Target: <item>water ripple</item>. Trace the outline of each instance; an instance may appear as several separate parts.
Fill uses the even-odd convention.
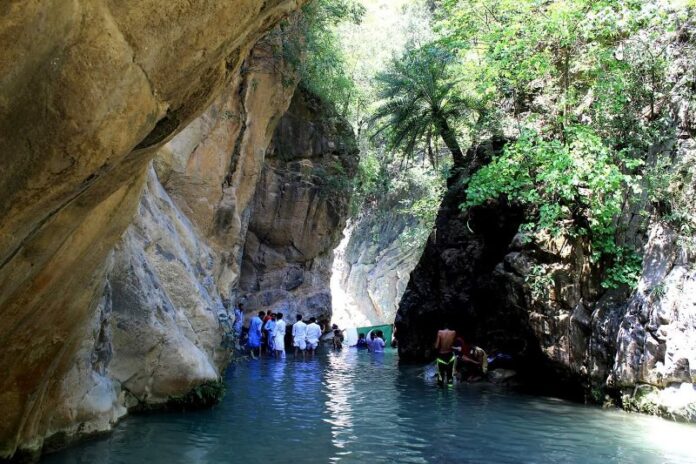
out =
[[[398,366],[397,357],[391,352],[375,358],[368,353],[345,350],[340,353],[330,353],[306,362],[290,358],[285,361],[266,360],[241,362],[228,371],[228,393],[222,404],[212,410],[133,417],[120,424],[112,436],[46,457],[46,463],[137,463],[160,464],[221,462],[257,463],[424,463],[637,463],[696,462],[696,450],[690,446],[696,436],[696,427],[671,423],[657,419],[586,407],[557,400],[516,395],[480,385],[463,385],[447,390],[437,389],[419,377],[423,369]]]

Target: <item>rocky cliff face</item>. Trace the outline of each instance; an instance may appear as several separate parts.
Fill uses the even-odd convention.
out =
[[[580,239],[542,236],[524,237],[517,232],[525,213],[511,205],[494,202],[462,212],[459,207],[465,200],[466,187],[455,181],[443,202],[436,225],[400,305],[396,321],[401,355],[406,359],[420,359],[431,356],[435,330],[447,318],[467,337],[490,352],[498,351],[515,354],[523,379],[537,391],[600,402],[617,400],[623,407],[683,420],[696,421],[696,342],[693,235],[693,230],[678,228],[658,211],[648,209],[650,224],[634,221],[646,204],[632,205],[621,219],[625,225],[622,240],[645,245],[642,275],[635,291],[601,289],[597,268],[590,263],[588,246]],[[687,71],[695,59],[692,50],[679,40],[670,46],[677,57],[669,75],[673,86],[670,105],[675,138],[651,151],[651,157],[667,157],[677,180],[675,200],[687,214],[693,215],[694,172],[694,79]],[[503,142],[492,142],[469,154],[474,160],[471,170],[501,149]]]
[[[670,186],[672,196],[666,220],[660,215],[649,224],[642,273],[636,291],[631,295],[620,318],[615,343],[616,353],[607,382],[608,387],[620,393],[620,401],[627,408],[696,422],[696,238],[689,222],[678,219],[680,215],[696,218],[696,208],[693,202],[696,192],[696,78],[692,72],[696,57],[693,47],[693,32],[686,31],[668,52],[676,58],[670,68],[669,79],[674,85],[669,102],[676,138],[660,149],[665,155],[676,181]]]
[[[237,286],[253,192],[257,187],[265,152],[280,116],[286,111],[296,85],[293,72],[285,67],[276,52],[280,35],[275,34],[258,43],[245,62],[243,70],[207,111],[158,152],[136,217],[115,250],[115,264],[108,276],[108,296],[112,300],[113,356],[108,371],[125,392],[129,406],[147,408],[167,402],[206,382],[216,381],[229,361],[229,352],[221,348],[221,335],[217,315],[225,310],[220,299],[233,297]]]
[[[268,309],[282,311],[291,322],[300,311],[305,317],[316,316],[324,325],[331,321],[332,301],[329,285],[333,260],[333,251],[339,243],[348,216],[352,182],[358,163],[358,149],[352,129],[348,123],[315,97],[300,89],[295,94],[289,109],[278,125],[261,174],[259,185],[251,209],[251,218],[245,246],[240,285],[240,290],[246,299],[247,309],[250,313]]]
[[[366,209],[362,214],[353,220],[346,230],[346,237],[336,251],[336,262],[334,266],[331,285],[334,298],[334,314],[333,321],[342,327],[390,324],[394,321],[399,302],[407,286],[410,274],[418,262],[424,245],[406,236],[418,226],[417,220],[402,210],[402,195],[398,195],[383,199],[379,207]],[[405,193],[415,198],[420,194],[416,190]]]
[[[490,283],[497,265],[502,261],[522,219],[522,212],[507,205],[495,205],[490,208],[480,208],[462,213],[459,206],[465,198],[466,188],[459,182],[453,182],[441,205],[434,229],[418,264],[412,273],[409,283],[400,303],[396,319],[400,356],[406,359],[423,359],[432,357],[434,337],[439,324],[445,319],[450,319],[450,323],[455,324],[471,338],[480,330],[479,314],[489,319],[503,323],[514,316],[501,318],[491,312],[497,307],[489,300],[495,292],[490,289]],[[485,162],[502,149],[504,142],[498,141],[489,143],[469,152],[468,156],[477,163],[472,169]]]
[[[251,86],[238,71],[259,37],[303,2],[290,0],[269,2],[212,0],[196,2],[36,2],[8,5],[0,23],[0,36],[5,44],[0,57],[5,72],[0,85],[0,146],[4,155],[0,158],[0,308],[2,349],[0,391],[0,457],[12,456],[16,450],[39,450],[48,435],[57,444],[72,436],[108,428],[125,410],[121,383],[136,399],[158,401],[215,373],[221,358],[215,351],[214,316],[220,293],[229,294],[236,280],[243,242],[244,212],[251,201],[267,142],[283,109],[278,100],[249,91],[263,86],[264,76],[258,75],[259,85]],[[210,106],[223,89],[232,89],[232,99],[218,101],[208,115],[194,123],[187,135],[159,149]],[[161,367],[168,362],[187,366],[175,379]],[[149,351],[150,336],[157,336],[169,349]],[[110,260],[109,255],[139,209],[143,213],[129,229]],[[138,344],[132,346],[134,320],[143,331]],[[147,165],[159,153],[160,178]],[[170,278],[183,279],[182,288],[174,288]],[[176,182],[184,172],[192,182]],[[196,290],[195,302],[183,289]],[[277,95],[292,93],[280,85]],[[225,252],[222,260],[208,259]],[[225,153],[225,143],[236,147]]]

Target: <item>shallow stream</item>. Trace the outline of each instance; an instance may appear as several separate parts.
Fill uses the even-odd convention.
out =
[[[553,399],[520,395],[488,385],[460,385],[444,391],[422,380],[423,368],[399,366],[396,353],[375,355],[350,349],[339,353],[322,354],[312,361],[274,360],[241,361],[229,369],[227,376],[228,391],[223,403],[211,410],[180,413],[163,413],[131,417],[121,423],[111,435],[45,457],[45,463],[135,463],[158,464],[189,463],[392,463],[696,463],[696,427],[674,423],[656,418],[583,406]]]

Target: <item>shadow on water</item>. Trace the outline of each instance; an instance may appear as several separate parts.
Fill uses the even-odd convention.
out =
[[[399,366],[396,352],[379,355],[345,349],[338,353],[323,353],[313,360],[243,360],[229,369],[227,375],[228,392],[222,404],[210,410],[137,416],[120,423],[112,435],[45,457],[46,463],[141,463],[156,464],[221,462],[240,463],[389,463],[460,463],[464,462],[529,463],[631,463],[696,462],[696,450],[690,445],[696,435],[696,427],[677,424],[654,418],[592,408],[553,399],[518,395],[485,385],[460,385],[450,389],[440,389],[424,381],[422,366]]]

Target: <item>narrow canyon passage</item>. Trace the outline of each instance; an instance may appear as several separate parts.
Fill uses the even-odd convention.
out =
[[[423,368],[399,366],[397,354],[391,350],[379,356],[353,349],[345,349],[341,352],[323,352],[313,361],[273,360],[241,361],[230,368],[226,376],[227,393],[222,403],[211,410],[133,416],[122,422],[111,435],[44,457],[45,464],[75,464],[105,462],[163,464],[208,462],[247,463],[366,463],[516,463],[520,462],[604,464],[621,462],[639,464],[696,462],[696,449],[693,445],[696,427],[614,410],[608,411],[553,399],[514,394],[490,385],[460,385],[442,391],[422,378]]]
[[[0,5],[0,151],[0,462],[100,463],[317,462],[696,463],[696,121],[696,0],[33,0]],[[317,348],[317,359],[295,360],[292,351]]]

